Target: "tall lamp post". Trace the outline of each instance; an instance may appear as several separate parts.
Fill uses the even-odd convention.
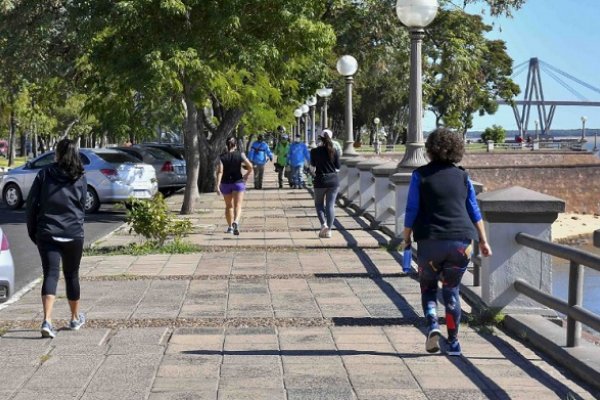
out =
[[[304,140],[306,145],[308,145],[309,141],[308,136],[308,113],[310,109],[308,105],[304,104],[303,103],[300,107],[300,108],[304,117],[303,119],[304,121]]]
[[[300,119],[302,116],[302,110],[299,108],[298,108],[294,110],[294,116],[295,116],[297,121],[296,126],[296,135],[301,135],[300,130],[301,125],[301,121]]]
[[[540,141],[539,140],[539,136],[538,129],[539,124],[538,120],[536,120],[534,121],[535,125],[535,130],[536,140]]]
[[[310,147],[312,148],[316,147],[316,120],[315,116],[316,112],[316,108],[317,100],[316,96],[312,96],[307,99],[306,104],[310,107],[311,115],[311,130]]]
[[[349,55],[345,55],[338,59],[336,66],[338,72],[345,77],[346,83],[345,128],[346,126],[346,142],[342,154],[352,156],[357,154],[354,148],[353,126],[352,103],[352,94],[353,76],[356,72],[358,68],[358,64],[355,58]]]
[[[585,126],[587,119],[587,117],[583,116],[581,117],[582,127],[582,131],[581,142],[586,141],[585,130]]]
[[[322,98],[323,98],[324,101],[323,106],[323,118],[321,122],[321,126],[322,130],[328,128],[328,98],[331,96],[333,88],[322,88],[317,90],[317,95]]]
[[[379,132],[379,127],[380,119],[377,117],[375,117],[373,121],[375,125],[375,135],[374,146],[375,154],[380,154]]]
[[[401,22],[409,29],[411,42],[410,69],[409,123],[405,155],[397,167],[402,168],[415,168],[428,163],[425,153],[422,126],[422,68],[421,51],[422,41],[425,35],[424,28],[434,20],[439,6],[437,0],[397,0],[396,7],[397,15]]]

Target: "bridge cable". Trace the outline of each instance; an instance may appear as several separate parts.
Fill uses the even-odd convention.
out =
[[[587,98],[574,89],[559,77],[553,72],[544,68],[544,72],[545,72],[557,82],[566,89],[581,100],[582,101],[589,101]]]
[[[586,97],[579,92],[566,82],[558,76],[557,77],[556,73],[551,70],[547,69],[543,66],[543,71],[549,76],[551,77],[565,88],[577,97],[582,101],[590,101]]]
[[[597,88],[577,78],[576,78],[569,74],[547,63],[540,60],[540,64],[551,69],[556,72],[573,81],[599,94],[600,94],[600,89]]]

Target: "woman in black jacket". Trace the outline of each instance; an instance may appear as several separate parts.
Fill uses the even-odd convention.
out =
[[[83,227],[87,186],[82,163],[75,143],[68,139],[62,139],[56,147],[55,162],[39,171],[34,181],[27,200],[27,225],[29,237],[37,245],[41,258],[43,271],[42,298],[44,318],[41,328],[42,337],[55,338],[56,332],[52,326],[51,317],[60,271],[60,262],[62,261],[66,289],[71,315],[70,329],[78,331],[85,322],[85,315],[79,312],[80,287],[79,282],[79,270],[84,240],[84,231]]]
[[[313,181],[314,189],[314,198],[317,215],[321,224],[321,228],[319,234],[319,238],[332,238],[331,230],[335,219],[335,202],[339,188],[339,182],[337,172],[340,168],[339,153],[335,150],[332,138],[332,132],[326,128],[320,135],[320,141],[321,145],[311,150],[310,157],[311,165],[315,167],[315,176]]]

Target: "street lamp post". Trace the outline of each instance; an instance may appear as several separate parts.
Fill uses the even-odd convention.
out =
[[[321,125],[322,130],[328,128],[328,98],[331,96],[332,92],[332,88],[327,88],[322,88],[317,90],[317,95],[322,98],[323,98],[324,102],[322,107],[323,111]]]
[[[422,41],[425,35],[424,28],[434,20],[439,6],[437,0],[398,0],[396,6],[397,15],[401,22],[409,29],[411,42],[410,69],[409,121],[407,141],[405,155],[397,167],[413,169],[427,163],[427,159],[425,153],[422,126],[422,68],[421,51]]]
[[[297,121],[296,128],[296,135],[300,135],[301,118],[302,114],[303,114],[301,109],[299,108],[298,108],[294,110],[294,116],[295,116]]]
[[[346,142],[343,151],[344,155],[352,156],[357,155],[356,151],[354,148],[353,125],[352,104],[352,94],[353,76],[356,72],[358,68],[358,64],[355,58],[349,55],[343,55],[337,62],[336,69],[346,80],[346,99],[345,116],[346,138]]]
[[[536,140],[540,141],[539,140],[538,126],[539,124],[538,120],[536,120],[534,121],[535,125],[535,130]]]
[[[587,117],[583,116],[581,117],[582,127],[582,133],[581,140],[582,142],[586,141],[585,130],[585,126],[587,119]]]
[[[308,105],[304,104],[302,104],[300,108],[304,117],[303,119],[304,121],[304,140],[306,145],[308,145],[309,141],[308,136],[308,120],[307,122],[308,117],[308,113],[310,109]]]
[[[380,154],[379,132],[379,127],[380,119],[377,117],[375,117],[373,121],[375,125],[376,129],[375,130],[375,135],[374,146],[375,154]]]
[[[310,107],[311,115],[311,130],[310,147],[315,149],[316,145],[316,108],[317,100],[316,96],[312,96],[307,99],[306,104]]]

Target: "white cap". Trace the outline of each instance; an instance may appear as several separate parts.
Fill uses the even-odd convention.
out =
[[[326,136],[332,139],[333,135],[332,131],[328,129],[324,129],[319,135],[320,137],[324,137]]]

